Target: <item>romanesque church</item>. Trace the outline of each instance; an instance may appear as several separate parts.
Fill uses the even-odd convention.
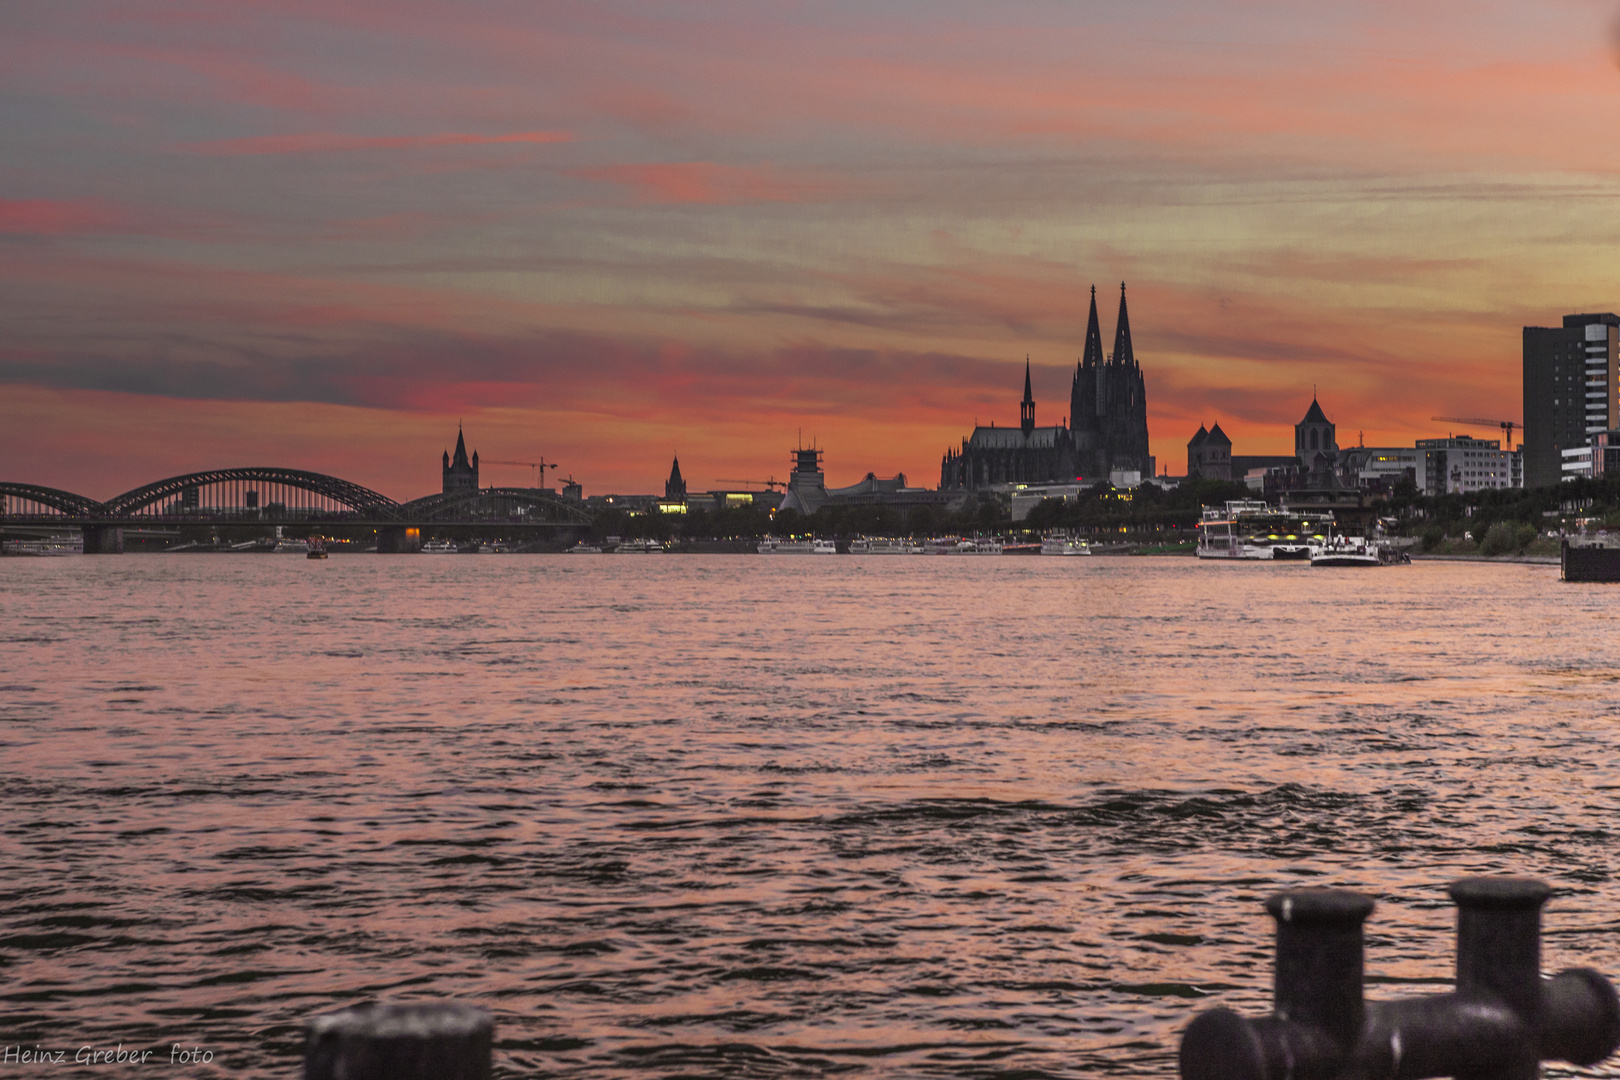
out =
[[[1094,286],[1083,353],[1073,377],[1068,423],[1037,428],[1028,361],[1019,427],[977,426],[971,436],[962,440],[961,448],[948,450],[942,461],[940,489],[971,490],[1015,483],[1084,482],[1107,481],[1115,472],[1135,473],[1141,479],[1154,475],[1154,462],[1149,452],[1144,380],[1132,344],[1123,282],[1113,352],[1104,357]]]

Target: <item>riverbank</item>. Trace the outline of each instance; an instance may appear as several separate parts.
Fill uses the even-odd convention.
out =
[[[1477,554],[1426,554],[1412,553],[1410,557],[1415,561],[1498,563],[1512,563],[1546,565],[1560,565],[1560,557],[1556,555],[1516,555],[1488,556]]]

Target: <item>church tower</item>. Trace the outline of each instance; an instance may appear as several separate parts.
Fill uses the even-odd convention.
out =
[[[1134,356],[1126,299],[1126,285],[1122,280],[1120,302],[1116,328],[1116,341],[1111,363],[1114,373],[1114,413],[1117,427],[1113,435],[1111,469],[1135,470],[1144,478],[1153,476],[1153,465],[1150,458],[1145,399],[1145,384],[1141,370]]]
[[[1339,449],[1336,442],[1336,427],[1326,416],[1313,393],[1313,400],[1304,418],[1296,426],[1296,455],[1301,463],[1307,470],[1316,467],[1315,459],[1320,455],[1326,464],[1331,464],[1336,460]]]
[[[1026,355],[1026,375],[1023,399],[1020,406],[1020,425],[1023,433],[1027,438],[1032,432],[1035,425],[1035,404],[1032,394],[1032,389],[1029,359]]]
[[[443,492],[447,494],[456,491],[478,490],[478,455],[475,450],[469,461],[462,432],[458,425],[458,437],[453,459],[447,450],[443,459]]]
[[[687,490],[686,484],[681,474],[677,454],[674,458],[671,473],[665,484],[665,500],[670,502],[686,500]]]

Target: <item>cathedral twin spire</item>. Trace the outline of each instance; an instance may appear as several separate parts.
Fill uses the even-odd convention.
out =
[[[1083,456],[1091,458],[1083,467],[1083,475],[1106,476],[1115,469],[1138,470],[1144,475],[1151,475],[1145,404],[1145,389],[1141,371],[1134,356],[1124,282],[1122,282],[1113,353],[1104,356],[1094,285],[1092,291],[1084,349],[1076,369],[1071,392],[1071,426]]]
[[[1105,360],[1101,345],[1100,322],[1097,311],[1095,286],[1091,286],[1091,299],[1086,336],[1081,362],[1082,367],[1100,367],[1106,363],[1122,366],[1135,366],[1134,352],[1131,337],[1125,291],[1127,286],[1122,281],[1120,303],[1117,317],[1115,346],[1111,355]]]

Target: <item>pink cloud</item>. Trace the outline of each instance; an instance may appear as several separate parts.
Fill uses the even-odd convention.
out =
[[[47,199],[13,200],[0,200],[0,234],[45,236],[114,231],[128,225],[128,215],[117,208],[98,200],[51,200]]]
[[[415,149],[446,146],[548,144],[574,141],[575,135],[566,131],[533,131],[494,135],[484,135],[464,133],[441,133],[407,136],[355,136],[332,133],[305,133],[250,137],[177,144],[176,148],[187,152],[220,156],[234,156],[344,152],[378,149]]]

